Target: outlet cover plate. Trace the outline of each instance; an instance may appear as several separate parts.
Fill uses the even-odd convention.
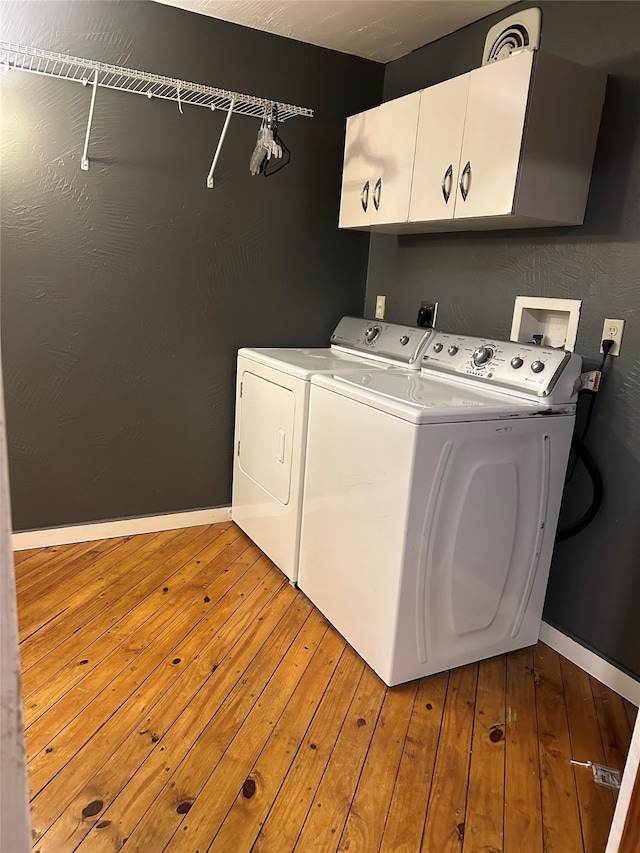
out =
[[[621,345],[624,329],[625,321],[618,319],[605,319],[602,332],[601,341],[607,339],[614,339],[614,345],[608,354],[618,356],[620,353]],[[603,353],[602,345],[599,352]]]

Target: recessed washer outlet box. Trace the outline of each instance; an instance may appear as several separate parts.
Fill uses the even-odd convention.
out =
[[[578,300],[555,298],[518,296],[515,301],[510,340],[529,344],[538,342],[542,345],[574,351],[582,302]]]

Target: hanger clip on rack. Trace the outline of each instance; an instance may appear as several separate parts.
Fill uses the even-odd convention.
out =
[[[313,110],[253,96],[236,93],[227,90],[140,71],[7,42],[0,42],[0,63],[6,70],[15,69],[61,79],[76,81],[85,85],[92,84],[92,91],[87,128],[81,166],[86,172],[89,168],[88,148],[98,86],[106,88],[177,102],[180,112],[185,104],[205,107],[213,111],[217,109],[225,110],[227,114],[206,183],[208,189],[213,187],[213,175],[232,114],[237,113],[248,115],[262,119],[266,111],[276,111],[280,123],[296,116],[313,117]]]

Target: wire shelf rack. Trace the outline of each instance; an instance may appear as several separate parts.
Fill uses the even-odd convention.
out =
[[[213,109],[219,109],[261,118],[271,110],[275,112],[280,123],[296,116],[313,117],[313,110],[289,104],[150,73],[7,42],[0,42],[0,64],[7,69],[15,69],[48,76],[97,86],[176,102],[180,105],[187,104]]]

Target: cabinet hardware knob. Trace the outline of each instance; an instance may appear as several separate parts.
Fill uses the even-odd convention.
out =
[[[364,185],[362,192],[360,197],[363,210],[367,212],[369,196],[369,190],[370,184],[368,180]]]
[[[471,180],[471,165],[469,160],[467,162],[460,178],[459,186],[463,202],[466,202],[469,193]]]
[[[445,204],[448,203],[451,194],[453,173],[452,164],[450,164],[445,173],[443,177],[442,184],[441,186]]]
[[[379,210],[381,195],[382,180],[383,179],[379,178],[375,185],[373,196],[373,201],[376,211]]]

